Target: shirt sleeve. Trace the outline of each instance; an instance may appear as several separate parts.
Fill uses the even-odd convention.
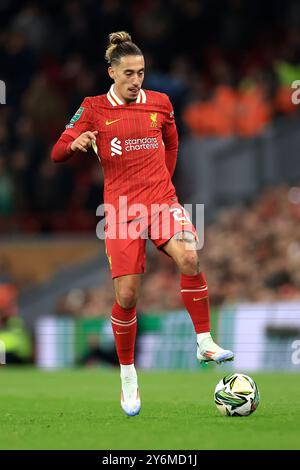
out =
[[[71,136],[63,133],[56,143],[53,147],[51,153],[51,160],[56,163],[62,162],[68,160],[74,153],[76,153],[71,150],[71,145],[74,139]]]
[[[174,116],[174,112],[173,107],[167,95],[166,96],[166,117],[162,127],[162,136],[165,147],[165,157],[166,165],[170,174],[171,179],[175,171],[178,149],[178,135]]]
[[[84,132],[89,130],[91,131],[95,130],[93,115],[93,111],[89,97],[86,97],[70,121],[66,126],[66,128],[63,132],[51,151],[51,157],[52,161],[56,162],[60,162],[64,161],[68,159],[75,153],[71,149],[71,145],[74,140],[80,135]]]

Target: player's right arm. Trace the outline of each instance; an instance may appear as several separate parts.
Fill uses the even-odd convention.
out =
[[[94,130],[93,113],[89,97],[85,99],[67,126],[65,130],[52,149],[51,156],[52,161],[57,162],[62,162],[70,158],[77,151],[87,152],[87,149],[91,146],[93,141],[95,141],[98,131]]]

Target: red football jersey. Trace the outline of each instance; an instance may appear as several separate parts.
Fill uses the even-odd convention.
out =
[[[174,171],[178,147],[178,139],[173,109],[167,94],[141,89],[136,102],[124,105],[114,92],[113,85],[107,94],[85,98],[80,107],[66,128],[52,152],[52,160],[61,161],[71,156],[70,142],[86,131],[98,131],[96,143],[93,147],[103,168],[104,176],[104,204],[112,204],[119,216],[119,196],[127,196],[127,207],[133,204],[144,204],[149,212],[151,204],[173,203],[177,201],[176,192],[171,180]],[[63,153],[59,153],[59,141],[65,145]],[[132,215],[126,218],[130,220],[136,216]]]

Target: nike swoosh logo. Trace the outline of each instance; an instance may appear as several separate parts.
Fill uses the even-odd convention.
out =
[[[116,331],[117,336],[118,335],[123,334],[127,334],[130,332],[120,332]]]
[[[193,298],[193,301],[197,301],[202,300],[202,298]]]
[[[122,119],[120,118],[121,119],[111,120],[113,121],[106,120],[105,124],[107,125],[105,126],[108,126],[114,123],[119,121],[120,120]]]

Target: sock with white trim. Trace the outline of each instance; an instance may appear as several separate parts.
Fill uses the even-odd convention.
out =
[[[181,293],[184,304],[191,317],[196,333],[206,333],[210,331],[210,316],[208,292],[206,281],[203,272],[195,275],[187,275],[181,274]]]
[[[136,309],[135,307],[127,309],[122,308],[116,301],[112,308],[112,314],[111,319],[112,327],[114,335],[117,354],[119,359],[119,363],[123,365],[132,365],[134,362],[134,355],[136,332],[137,327],[136,320]]]

